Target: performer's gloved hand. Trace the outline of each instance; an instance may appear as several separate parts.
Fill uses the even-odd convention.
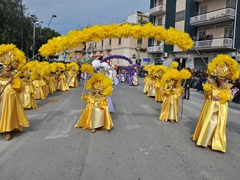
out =
[[[220,99],[220,97],[218,96],[212,96],[212,100],[215,101],[219,101]]]

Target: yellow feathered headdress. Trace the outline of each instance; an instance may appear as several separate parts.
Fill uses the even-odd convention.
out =
[[[149,64],[144,67],[144,71],[148,71],[149,72],[153,66],[154,65]]]
[[[156,65],[154,69],[155,69],[157,76],[158,77],[160,77],[167,71],[167,67],[163,65]]]
[[[211,75],[222,78],[233,80],[235,80],[239,78],[239,72],[238,65],[237,61],[233,59],[228,55],[221,54],[216,57],[208,64],[208,68],[210,75]]]
[[[171,85],[169,84],[174,83],[175,88],[176,88],[180,87],[182,79],[182,77],[179,71],[175,69],[170,69],[168,70],[164,73],[162,77],[161,82],[160,82],[163,87],[167,84]]]
[[[79,67],[77,63],[76,62],[73,62],[66,64],[67,70],[71,70],[70,69],[77,71],[79,70]]]
[[[64,63],[60,62],[58,62],[57,65],[59,71],[65,71],[66,67]]]
[[[170,69],[177,69],[179,65],[179,63],[175,61],[172,61],[170,65]]]
[[[0,63],[4,66],[9,66],[14,69],[18,69],[26,62],[26,58],[24,53],[20,50],[13,44],[4,44],[0,45]]]
[[[93,74],[90,79],[89,78],[86,85],[86,89],[89,90],[95,90],[93,91],[97,90],[100,91],[102,95],[106,96],[110,96],[111,95],[113,90],[112,85],[112,80],[107,76],[102,73],[95,73],[97,74]]]

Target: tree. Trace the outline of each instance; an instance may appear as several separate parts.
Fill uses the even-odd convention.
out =
[[[16,45],[19,49],[22,49],[27,57],[31,57],[31,48],[33,44],[33,20],[30,16],[29,14],[25,15],[27,10],[26,5],[22,5],[22,0],[0,0],[0,20],[1,24],[0,29],[0,44],[7,44],[11,43]],[[36,41],[35,48],[36,50],[40,48],[41,46],[47,42],[47,40],[60,35],[59,33],[54,31],[49,28],[45,28],[43,29],[40,27],[36,27],[36,35],[35,39]]]

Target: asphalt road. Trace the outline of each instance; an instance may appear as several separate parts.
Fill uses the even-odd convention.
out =
[[[100,130],[96,133],[92,133],[87,130],[78,130],[73,128],[79,117],[80,112],[80,108],[86,106],[80,99],[83,87],[83,81],[81,80],[79,88],[75,88],[70,91],[64,92],[56,92],[44,100],[37,100],[39,108],[35,110],[25,110],[30,123],[30,127],[24,129],[24,133],[14,132],[10,141],[6,141],[2,136],[0,139],[0,180],[235,180],[240,179],[240,123],[239,118],[240,112],[240,108],[239,104],[229,103],[229,113],[227,125],[227,152],[223,153],[206,148],[199,147],[191,140],[190,135],[194,132],[203,102],[203,95],[194,89],[191,90],[191,95],[190,100],[184,100],[183,113],[183,120],[179,118],[179,122],[175,124],[159,121],[158,118],[160,111],[161,103],[155,102],[153,98],[149,98],[142,93],[143,87],[143,79],[140,77],[140,85],[135,87],[130,86],[124,83],[114,86],[114,92],[112,98],[115,110],[112,116],[114,127],[111,131]]]

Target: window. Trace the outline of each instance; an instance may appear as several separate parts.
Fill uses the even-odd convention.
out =
[[[236,4],[236,0],[226,0],[226,7],[230,7],[235,8]]]
[[[204,6],[200,7],[200,14],[208,13],[207,12],[207,6]]]
[[[95,46],[93,47],[97,47],[97,42],[95,42]]]
[[[175,21],[178,22],[176,21],[181,21],[185,19],[185,10],[181,11],[180,11],[176,13]]]
[[[137,39],[137,44],[142,44],[142,37],[141,39]]]
[[[163,5],[163,0],[159,0],[159,5]]]
[[[121,38],[118,39],[118,43],[120,46],[121,42]]]
[[[200,31],[199,34],[199,40],[198,38],[199,41],[204,40],[205,40],[206,35],[206,31]]]
[[[227,27],[226,29],[225,27],[224,33],[224,37],[227,38],[233,38],[233,27]]]
[[[157,20],[158,22],[157,26],[158,25],[162,25],[162,18],[160,18]]]
[[[157,45],[158,46],[162,45],[162,42],[161,41],[157,41],[156,39]]]
[[[89,47],[93,47],[93,42],[89,42]]]
[[[103,39],[101,42],[101,47],[103,47],[104,41]]]
[[[109,40],[109,45],[111,45],[111,37]]]

